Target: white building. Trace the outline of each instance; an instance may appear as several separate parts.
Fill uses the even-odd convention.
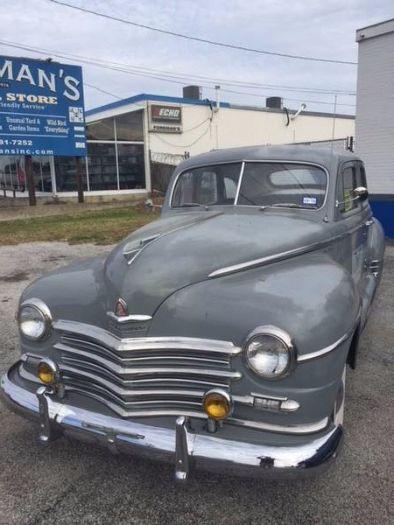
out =
[[[368,184],[371,195],[370,199],[376,216],[381,220],[385,229],[386,235],[394,237],[394,69],[394,19],[357,30],[356,39],[359,45],[358,65],[356,128],[356,151],[362,158],[366,164]]]
[[[187,98],[142,94],[106,105],[86,112],[86,122],[88,146],[84,164],[86,197],[133,195],[139,196],[154,189],[163,190],[173,167],[186,157],[219,148],[264,144],[282,144],[319,141],[327,143],[333,139],[343,139],[354,135],[354,117],[349,115],[333,114],[283,108],[279,97],[272,97],[266,101],[275,107],[253,107],[200,99],[198,87],[190,86],[186,89]],[[76,196],[75,162],[73,158],[37,158],[33,159],[37,194],[56,194],[60,197]],[[0,157],[0,180],[18,180],[18,165],[22,160],[15,157]]]

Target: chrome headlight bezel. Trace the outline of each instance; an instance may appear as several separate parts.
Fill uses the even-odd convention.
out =
[[[52,321],[53,321],[51,313],[48,307],[41,299],[36,298],[32,298],[27,300],[20,304],[17,315],[17,319],[19,331],[22,336],[28,340],[33,341],[39,341],[44,339],[48,336],[52,329]],[[38,315],[41,319],[42,324],[43,328],[41,332],[38,336],[33,336],[25,332],[22,327],[23,322],[22,317],[23,310],[27,308],[33,309]]]
[[[274,326],[269,325],[267,326],[261,326],[257,328],[250,333],[247,338],[244,347],[244,354],[246,363],[249,369],[259,378],[270,381],[276,381],[288,376],[293,370],[296,364],[296,350],[293,342],[290,336],[286,331]],[[261,336],[266,336],[272,338],[277,345],[278,341],[286,351],[287,359],[286,366],[277,374],[267,374],[260,371],[254,366],[249,355],[250,351],[250,345]]]

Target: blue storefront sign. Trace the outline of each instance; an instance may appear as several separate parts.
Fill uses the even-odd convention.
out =
[[[86,147],[82,69],[78,66],[61,64],[53,62],[15,57],[0,56],[0,155],[23,155],[86,156]]]

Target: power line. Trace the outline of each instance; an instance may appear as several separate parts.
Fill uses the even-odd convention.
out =
[[[245,46],[241,46],[217,41],[175,32],[148,25],[135,22],[127,19],[121,18],[70,4],[56,0],[46,0],[52,3],[82,12],[129,25],[153,31],[171,36],[185,39],[220,47],[244,51],[252,53],[274,56],[285,58],[317,62],[351,65],[357,65],[357,62],[306,56],[270,51],[252,48]]]
[[[303,99],[283,97],[283,100],[290,101],[303,102],[327,105],[333,106],[334,102],[323,101],[307,99]],[[221,88],[221,91],[236,94],[251,96],[261,98],[265,98],[268,96],[261,93],[257,94],[258,93],[253,93],[242,91],[237,91],[224,88]],[[356,104],[338,103],[336,105],[346,106],[351,107],[356,107]],[[209,87],[205,89],[215,89]]]
[[[325,105],[334,106],[334,102],[330,102],[317,100],[292,98],[285,97],[283,100],[287,101],[304,102],[310,104],[321,104]],[[236,94],[251,96],[252,97],[265,98],[268,96],[263,94],[251,93],[242,91],[238,91],[220,88],[221,91]],[[126,97],[120,97],[120,96],[84,81],[84,85],[85,85],[98,91],[113,97],[119,100],[122,100]],[[196,125],[188,129],[182,131],[186,132],[191,131],[199,127],[209,119],[209,118]],[[336,105],[351,107],[356,107],[356,105],[336,102],[338,103]],[[206,89],[214,90],[216,88],[206,87]]]
[[[94,89],[104,94],[106,94],[115,98],[119,100],[121,100],[126,97],[121,97],[103,89],[97,86],[91,84],[85,81],[83,83],[84,85]]]
[[[34,47],[29,45],[22,45],[12,41],[0,40],[0,44],[10,47],[40,54],[49,54],[53,56],[67,60],[74,60],[76,59],[82,63],[133,75],[147,77],[183,85],[186,82],[193,78],[205,79],[213,85],[220,83],[226,85],[247,88],[280,89],[284,91],[290,91],[302,93],[317,93],[323,95],[330,95],[334,94],[354,96],[354,92],[342,90],[325,90],[321,88],[312,88],[258,83],[224,79],[217,78],[213,79],[206,77],[185,73],[166,72],[142,67],[97,59],[69,53],[62,53],[57,51]],[[203,87],[212,87],[206,85]]]

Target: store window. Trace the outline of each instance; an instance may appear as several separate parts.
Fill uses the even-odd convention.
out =
[[[118,154],[119,176],[119,181],[120,189],[145,189],[144,149],[142,145],[117,143]]]
[[[98,120],[87,124],[87,185],[89,191],[110,191],[136,189],[145,189],[146,184],[145,177],[143,132],[143,109],[114,117]]]
[[[77,191],[76,176],[76,161],[74,157],[55,157],[54,161],[55,163],[56,183],[56,187],[58,192],[73,192]],[[85,163],[85,158],[80,158],[83,184],[85,192],[87,189],[87,181]]]
[[[50,157],[32,157],[32,163],[33,175],[35,186],[36,191],[47,192],[52,192],[52,184],[50,162]]]
[[[115,140],[114,119],[112,118],[105,119],[99,120],[98,121],[87,124],[86,129],[87,140],[108,140],[113,141]]]
[[[25,160],[24,156],[0,156],[0,188],[14,189],[21,192],[27,192],[26,174],[25,167]],[[52,193],[52,185],[50,165],[50,157],[33,157],[32,159],[32,166],[33,178],[36,192]]]
[[[115,143],[88,143],[88,163],[89,183],[90,191],[116,190],[118,189],[117,168],[116,162]]]
[[[116,136],[118,141],[143,141],[143,110],[137,111],[118,116],[115,118],[116,124]]]

